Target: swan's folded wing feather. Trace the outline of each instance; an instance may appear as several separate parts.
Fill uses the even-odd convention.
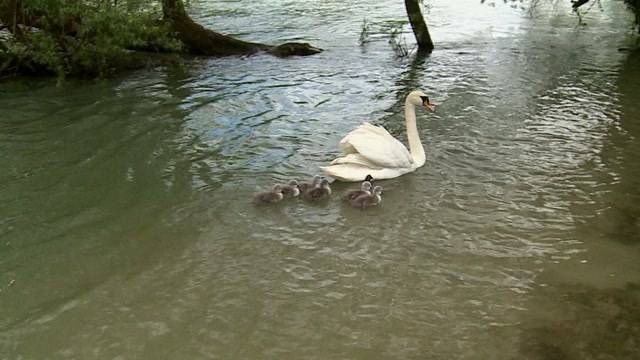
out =
[[[371,124],[367,122],[364,122],[361,126],[362,128],[372,132],[377,133],[384,136],[391,136],[388,132],[384,127],[380,126],[376,126]]]
[[[363,181],[368,175],[372,175],[376,179],[383,178],[377,176],[377,171],[373,171],[369,167],[352,164],[338,164],[336,165],[332,165],[326,166],[321,168],[326,174],[338,180],[343,181],[351,182],[352,181]]]
[[[375,134],[384,136],[386,131],[383,128],[372,125],[367,122],[361,123],[361,125],[354,129],[342,138],[339,143],[339,147],[342,152],[346,154],[353,153],[357,153],[357,151],[349,142],[349,140],[356,136],[366,136],[366,134]]]
[[[370,161],[370,160],[358,153],[351,153],[337,158],[330,163],[330,165],[347,164],[351,164],[363,166],[373,169],[379,168],[379,165]]]
[[[356,153],[363,157],[370,163],[376,164],[377,167],[394,168],[410,168],[413,163],[411,156],[403,144],[388,133],[384,128],[375,126],[368,123],[364,123],[345,136],[340,142],[340,148],[344,153],[349,154]]]

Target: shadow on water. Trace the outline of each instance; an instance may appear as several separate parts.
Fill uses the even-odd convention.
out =
[[[397,137],[400,132],[406,137],[406,130],[404,122],[399,119],[404,120],[404,106],[406,97],[412,90],[421,90],[426,91],[426,89],[421,89],[421,82],[429,55],[421,52],[415,52],[412,56],[407,65],[407,69],[403,72],[400,75],[391,88],[394,89],[394,94],[395,102],[385,111],[385,115],[378,121],[391,133]]]
[[[8,164],[0,180],[0,358],[207,358],[432,358],[436,359],[595,358],[602,337],[605,356],[623,357],[637,345],[637,248],[623,234],[635,235],[633,225],[635,183],[633,156],[639,152],[629,134],[636,134],[633,82],[617,85],[619,54],[599,45],[607,41],[566,26],[509,22],[501,36],[491,30],[505,19],[494,14],[476,23],[477,1],[439,14],[454,39],[429,57],[398,59],[389,54],[386,40],[370,43],[366,55],[353,52],[359,30],[344,2],[313,2],[329,8],[318,13],[303,3],[231,3],[255,14],[251,22],[245,16],[209,19],[212,26],[242,28],[270,39],[274,23],[291,21],[280,14],[283,7],[308,14],[295,19],[305,21],[327,11],[343,21],[330,23],[325,16],[303,26],[316,31],[330,50],[316,57],[283,60],[266,57],[196,61],[187,69],[162,69],[103,83],[72,83],[64,89],[25,89],[0,97],[0,164]],[[361,122],[374,119],[406,144],[402,107],[407,93],[417,87],[433,97],[439,112],[417,114],[428,163],[413,174],[382,182],[386,192],[382,206],[365,211],[350,208],[336,196],[327,203],[312,205],[297,200],[262,209],[248,204],[254,187],[305,175],[332,158],[337,140]],[[358,14],[386,20],[394,6],[399,18],[406,18],[401,2],[381,2],[373,15],[370,2],[360,1]],[[475,26],[466,29],[458,14],[465,9]],[[621,123],[617,111],[618,91],[623,93]],[[613,113],[602,111],[602,104],[615,104]]]
[[[224,157],[220,148],[215,146],[210,146],[202,139],[202,134],[190,128],[188,123],[194,106],[191,101],[194,96],[194,90],[191,84],[194,80],[195,76],[190,69],[181,67],[168,68],[164,76],[167,93],[178,102],[175,110],[180,116],[181,128],[176,131],[174,146],[179,150],[180,160],[176,165],[175,180],[181,187],[197,189],[207,191],[212,191],[220,187],[225,178],[225,173],[220,171],[216,165],[217,161],[223,161]]]
[[[637,161],[637,154],[640,150],[640,122],[640,106],[637,101],[640,90],[637,79],[640,75],[640,52],[630,53],[619,72],[618,89],[620,95],[620,107],[619,122],[609,128],[608,136],[600,154],[610,178],[611,189],[598,199],[599,210],[578,223],[578,232],[591,252],[599,253],[590,256],[590,262],[598,262],[598,257],[607,258],[592,271],[585,267],[572,269],[574,273],[594,271],[590,278],[623,276],[620,286],[592,284],[576,275],[577,279],[562,280],[555,286],[538,288],[534,295],[538,307],[554,309],[548,313],[535,315],[523,322],[520,338],[520,352],[527,359],[636,359],[640,353],[640,288],[639,282],[625,280],[624,273],[638,271],[635,267],[640,236],[640,165]],[[611,258],[617,258],[624,265],[616,266],[611,264]],[[615,253],[610,249],[618,247],[619,251]]]
[[[198,216],[201,212],[200,203],[192,201],[199,188],[193,184],[203,183],[214,189],[220,182],[205,176],[212,172],[205,163],[199,162],[192,152],[199,140],[184,127],[188,112],[180,107],[190,93],[179,86],[184,75],[169,69],[164,80],[144,74],[145,79],[128,78],[97,82],[69,81],[61,88],[37,85],[22,89],[12,89],[12,105],[0,118],[0,161],[6,170],[0,176],[0,185],[6,189],[0,195],[0,244],[0,289],[2,298],[0,330],[15,329],[27,330],[31,325],[49,321],[106,283],[133,277],[181,251],[197,232]],[[183,225],[183,218],[191,218],[189,227]],[[44,107],[48,109],[47,114],[34,110]],[[12,88],[10,82],[2,86]]]
[[[629,54],[621,70],[618,82],[621,112],[619,126],[612,126],[609,130],[609,141],[603,149],[602,154],[603,160],[611,170],[615,190],[607,197],[603,208],[594,219],[596,229],[588,228],[588,231],[596,230],[607,238],[628,245],[640,245],[640,166],[637,160],[637,155],[640,151],[640,105],[638,98],[640,87],[637,80],[640,76],[640,51],[636,51]]]
[[[561,294],[549,291],[545,293],[549,301],[548,305],[561,308],[563,311],[561,315],[552,319],[547,319],[545,325],[527,328],[521,333],[520,353],[527,359],[565,360],[592,359],[636,359],[640,350],[640,286],[636,284],[629,284],[623,288],[597,289],[580,286],[566,286]]]

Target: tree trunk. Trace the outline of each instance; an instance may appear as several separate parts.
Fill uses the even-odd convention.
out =
[[[0,22],[4,23],[4,27],[8,29],[11,33],[15,35],[20,29],[17,27],[18,23],[18,0],[8,0],[8,1],[0,3]]]
[[[263,44],[244,41],[207,29],[193,21],[186,12],[183,5],[182,0],[162,0],[163,9],[163,13],[166,20],[170,21],[179,38],[185,45],[190,53],[213,56],[246,55],[250,55],[262,51],[267,52],[273,55],[283,57],[295,55],[311,55],[323,51],[306,43],[286,43],[278,46],[274,46]]]
[[[419,4],[419,0],[405,0],[405,5],[408,17],[412,27],[418,46],[418,51],[431,53],[434,48],[428,29],[421,12]]]

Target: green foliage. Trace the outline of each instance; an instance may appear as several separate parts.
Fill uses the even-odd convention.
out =
[[[23,24],[17,32],[0,47],[0,72],[13,68],[28,72],[56,74],[61,77],[68,75],[91,76],[103,76],[115,69],[131,66],[131,49],[154,51],[179,51],[182,45],[171,32],[168,26],[160,21],[161,13],[157,3],[143,0],[120,1],[116,5],[110,2],[97,0],[22,0],[22,11],[19,15]],[[3,4],[0,8],[8,9],[8,0],[0,0]]]

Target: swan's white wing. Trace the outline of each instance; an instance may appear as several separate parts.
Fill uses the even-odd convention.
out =
[[[361,156],[357,160],[365,159],[370,165],[380,168],[412,168],[413,161],[409,152],[403,144],[388,133],[384,128],[372,125],[368,123],[364,123],[349,133],[341,140],[339,145],[341,150],[347,154],[352,154],[356,153]]]
[[[369,123],[365,122],[353,130],[344,137],[339,143],[339,147],[343,153],[347,154],[351,153],[355,153],[359,152],[349,143],[349,140],[356,136],[367,136],[371,135],[376,136],[384,136],[389,134],[384,128],[375,126]]]
[[[388,179],[397,177],[414,170],[414,168],[373,168],[366,166],[348,163],[331,165],[321,168],[326,174],[340,181],[355,182],[362,182],[369,174],[376,180]]]
[[[379,165],[370,161],[365,157],[360,154],[356,153],[351,153],[337,158],[330,163],[330,165],[347,164],[351,164],[363,166],[371,168],[379,168]]]

